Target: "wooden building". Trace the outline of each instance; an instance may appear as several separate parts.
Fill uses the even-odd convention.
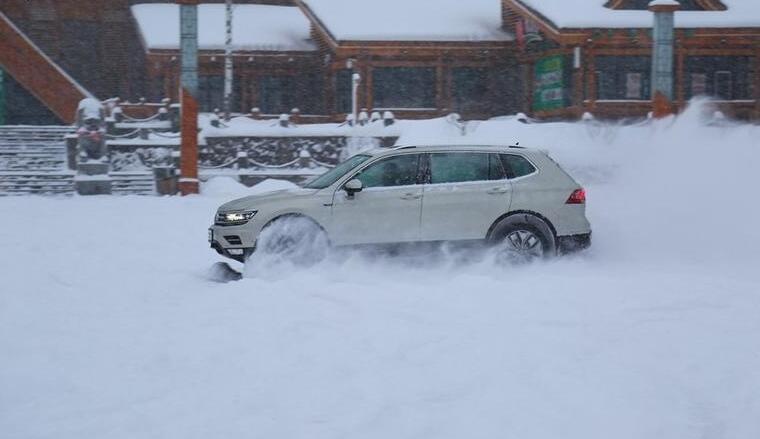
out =
[[[646,115],[652,108],[650,87],[652,40],[651,35],[652,13],[647,11],[648,0],[612,0],[592,6],[588,0],[503,0],[504,29],[515,32],[521,65],[526,66],[526,82],[525,109],[539,117],[578,117],[584,112],[612,118]],[[717,100],[724,111],[734,117],[760,119],[760,3],[741,0],[681,0],[680,10],[675,13],[675,56],[674,65],[675,105],[682,108],[692,97],[704,95]]]
[[[521,106],[521,77],[516,61],[512,33],[501,29],[499,3],[480,0],[465,3],[457,0],[439,0],[433,8],[429,2],[411,2],[404,0],[390,0],[354,5],[350,2],[325,0],[297,0],[298,5],[311,22],[311,35],[318,45],[326,66],[326,101],[328,112],[342,115],[351,110],[351,73],[360,73],[359,106],[380,111],[389,109],[402,118],[427,117],[456,112],[467,118],[480,118],[519,111]]]
[[[650,90],[652,12],[646,11],[649,0],[380,0],[236,0],[234,30],[234,112],[246,113],[257,107],[262,114],[274,116],[297,108],[312,121],[343,121],[352,108],[351,76],[359,73],[358,106],[371,111],[391,111],[400,118],[432,117],[455,112],[470,120],[520,112],[544,118],[577,118],[585,112],[612,118],[645,116],[651,109]],[[178,5],[168,0],[1,0],[0,5],[0,114],[6,123],[70,122],[68,114],[78,98],[89,93],[101,99],[118,96],[125,100],[177,98],[179,75]],[[676,13],[675,67],[675,105],[682,108],[692,96],[706,95],[718,100],[726,113],[735,117],[760,119],[760,7],[755,0],[681,0],[681,10]],[[222,106],[224,35],[223,0],[205,0],[200,7],[200,104],[208,112]]]
[[[297,7],[266,4],[235,5],[233,25],[233,55],[234,89],[233,112],[247,112],[253,107],[259,108],[262,113],[274,115],[291,111],[295,107],[308,114],[324,115],[323,80],[323,64],[318,52],[318,47],[309,36],[309,22]],[[179,42],[179,6],[171,3],[157,4],[138,4],[131,7],[146,55],[151,98],[167,97],[177,101],[180,75]],[[224,75],[225,8],[223,4],[200,4],[199,10],[199,101],[202,111],[213,111],[222,107]]]
[[[424,18],[429,4],[395,0],[363,4],[359,8],[349,2],[329,0],[296,0],[297,7],[242,5],[235,8],[234,30],[235,111],[246,112],[253,107],[270,116],[298,108],[302,114],[342,121],[351,110],[351,79],[354,72],[361,76],[358,100],[359,107],[379,111],[393,111],[396,117],[427,117],[456,112],[470,119],[514,112],[521,108],[521,77],[514,52],[513,35],[501,29],[499,2],[491,0],[478,0],[471,5],[472,14],[461,14],[467,7],[457,0],[440,0],[442,9],[436,16]],[[177,22],[176,5],[137,5],[132,7],[147,53],[148,75],[153,83],[154,95],[162,93],[175,99],[179,74],[178,39],[166,44],[155,43],[166,30],[156,22]],[[220,5],[202,5],[200,11],[200,40],[201,105],[206,112],[220,107],[224,59],[219,41],[204,41],[204,28],[220,38],[224,32]],[[377,14],[390,15],[417,14],[418,22],[406,20],[404,24],[379,18]]]

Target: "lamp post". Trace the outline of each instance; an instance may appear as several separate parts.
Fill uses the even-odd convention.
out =
[[[653,33],[653,45],[651,79],[651,88],[653,107],[653,115],[658,118],[672,114],[673,89],[674,25],[674,12],[679,9],[680,3],[675,0],[653,0],[648,5],[648,9],[654,14]]]
[[[223,103],[225,120],[230,121],[231,113],[233,86],[233,52],[232,48],[233,12],[233,4],[232,0],[226,0],[226,21],[225,58],[224,70],[225,71],[224,82],[224,99]]]
[[[180,29],[181,73],[180,97],[181,109],[181,144],[179,189],[182,195],[197,194],[199,190],[198,169],[198,104],[197,100],[198,92],[198,18],[197,5],[200,0],[176,0],[180,7]]]
[[[358,90],[361,80],[361,75],[358,73],[352,73],[352,113],[353,123],[356,124],[358,115],[357,116],[358,110]]]

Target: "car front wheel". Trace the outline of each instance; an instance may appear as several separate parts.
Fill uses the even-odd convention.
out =
[[[326,234],[318,224],[306,217],[294,216],[290,216],[277,219],[265,227],[258,238],[255,250],[250,259],[257,259],[268,264],[285,262],[300,266],[311,266],[323,260],[327,255],[329,244]]]

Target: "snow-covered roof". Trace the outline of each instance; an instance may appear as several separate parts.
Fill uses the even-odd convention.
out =
[[[316,51],[316,46],[310,39],[310,22],[297,7],[249,4],[234,6],[233,21],[233,50],[279,51]],[[159,3],[157,4],[138,4],[131,7],[147,49],[178,49],[180,37],[179,24],[179,8],[177,4]],[[202,4],[198,6],[199,28],[199,49],[204,50],[224,50],[225,30],[225,4]]]
[[[603,6],[608,0],[517,0],[544,16],[559,28],[647,28],[652,26],[653,18],[651,12],[636,10],[614,10]],[[722,27],[760,27],[760,0],[721,0],[728,9],[724,11],[676,11],[675,16],[675,26],[679,28]]]
[[[337,41],[345,41],[496,41],[510,41],[514,36],[501,29],[501,4],[499,0],[302,0]]]

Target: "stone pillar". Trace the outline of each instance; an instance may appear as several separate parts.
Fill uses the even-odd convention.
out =
[[[653,104],[653,110],[655,117],[661,117],[672,113],[672,102],[674,98],[674,13],[681,6],[677,0],[654,0],[649,3],[649,10],[654,14],[653,35],[653,45],[651,79],[651,93]]]
[[[81,195],[111,194],[111,180],[109,174],[110,163],[106,144],[105,111],[100,102],[91,98],[81,100],[76,113],[77,133],[77,173],[74,180],[77,192]]]

